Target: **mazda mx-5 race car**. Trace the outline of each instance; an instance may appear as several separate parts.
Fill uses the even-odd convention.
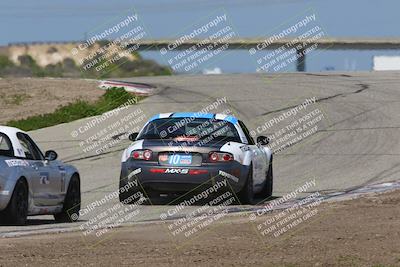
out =
[[[67,165],[57,160],[57,153],[52,150],[47,151],[44,156],[39,148],[27,133],[16,128],[0,126],[0,222],[9,224],[22,225],[26,223],[28,215],[36,215],[53,214],[57,222],[70,222],[78,220],[81,199],[80,190],[80,177],[76,168],[70,165]]]
[[[272,195],[273,182],[272,163],[272,151],[266,146],[269,141],[267,137],[259,136],[255,143],[244,123],[233,116],[222,114],[184,113],[163,113],[155,116],[146,123],[139,133],[133,133],[128,138],[134,142],[123,151],[120,181],[120,201],[125,204],[135,191],[129,187],[135,179],[144,193],[150,197],[162,194],[180,194],[215,184],[225,179],[229,181],[229,188],[238,196],[240,203],[253,204],[257,193],[259,197],[267,198]]]

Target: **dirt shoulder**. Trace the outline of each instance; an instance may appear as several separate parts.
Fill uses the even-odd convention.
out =
[[[30,265],[34,266],[73,265],[96,265],[105,266],[116,265],[177,266],[248,265],[259,266],[400,266],[400,229],[400,190],[378,196],[370,196],[355,200],[321,205],[317,207],[318,213],[311,219],[298,225],[281,236],[265,238],[259,234],[253,224],[249,222],[248,216],[229,216],[211,225],[207,231],[201,234],[197,238],[185,243],[178,243],[171,237],[163,223],[131,226],[115,229],[108,239],[93,247],[95,240],[84,240],[81,233],[35,236],[0,240],[0,266]],[[255,222],[260,222],[268,217],[263,217]]]
[[[95,101],[105,92],[97,88],[98,83],[92,80],[70,79],[28,78],[0,78],[0,124],[4,124],[10,120],[22,119],[29,116],[43,114],[52,112],[58,107],[80,99],[91,102]]]

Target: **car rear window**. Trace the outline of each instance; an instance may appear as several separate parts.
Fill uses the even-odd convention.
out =
[[[211,139],[215,141],[231,141],[240,142],[240,137],[234,125],[227,121],[214,119],[198,118],[166,118],[164,119],[157,119],[147,124],[141,132],[137,139],[173,139],[182,137],[202,139]]]
[[[4,156],[8,156],[10,157],[14,156],[12,145],[10,140],[6,134],[2,133],[0,133],[0,155]]]

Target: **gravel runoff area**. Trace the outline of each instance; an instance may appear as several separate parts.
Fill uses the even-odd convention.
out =
[[[358,199],[332,203],[323,203],[316,208],[317,212],[312,218],[299,224],[278,236],[262,237],[257,230],[257,225],[276,215],[276,213],[258,217],[254,222],[249,222],[249,215],[235,215],[223,218],[208,226],[207,230],[188,242],[172,238],[164,223],[149,223],[113,229],[108,239],[95,244],[95,240],[84,239],[81,232],[32,236],[20,238],[0,238],[0,266],[118,266],[122,265],[165,266],[289,266],[400,266],[400,249],[399,245],[400,235],[400,190],[380,195],[368,195]]]

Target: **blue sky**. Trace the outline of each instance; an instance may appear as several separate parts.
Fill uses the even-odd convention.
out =
[[[112,19],[119,16],[131,8],[135,8],[147,30],[149,38],[171,37],[182,31],[185,26],[208,16],[217,9],[224,8],[240,37],[259,37],[266,36],[274,28],[308,8],[312,8],[317,13],[319,20],[329,37],[400,37],[399,20],[400,1],[396,0],[369,1],[363,0],[344,1],[340,0],[232,0],[228,1],[220,0],[171,0],[121,1],[89,0],[85,1],[71,0],[67,1],[41,0],[34,1],[20,0],[2,0],[0,4],[0,45],[17,42],[82,40],[86,33]],[[327,52],[322,55],[318,56],[320,63],[313,62],[312,58],[307,62],[309,67],[317,71],[331,66],[338,70],[347,66],[363,69],[369,69],[371,57],[376,54],[399,54],[393,51],[373,52],[349,52],[341,53],[340,61],[334,52]],[[224,69],[230,72],[246,72],[254,70],[253,66],[242,64],[242,68],[233,68],[247,56],[239,51],[221,63]],[[145,53],[148,57],[160,60],[158,53]]]

